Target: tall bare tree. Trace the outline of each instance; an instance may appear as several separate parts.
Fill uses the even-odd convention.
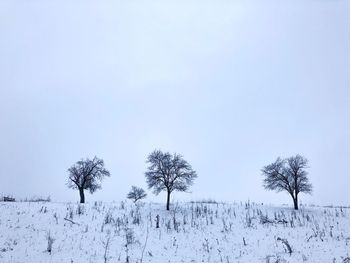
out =
[[[101,182],[105,176],[110,177],[110,172],[104,168],[104,160],[100,159],[95,156],[92,160],[88,159],[82,159],[68,169],[69,175],[68,183],[67,184],[69,188],[75,189],[79,189],[80,199],[80,203],[85,203],[85,199],[84,190],[88,190],[92,195],[96,190],[101,189]]]
[[[264,182],[264,186],[266,190],[286,191],[290,194],[293,200],[294,209],[298,210],[298,193],[305,193],[312,194],[312,186],[307,176],[308,174],[306,170],[308,167],[308,160],[304,157],[300,155],[296,155],[285,159],[278,157],[276,161],[273,163],[262,168],[262,172],[265,177]]]
[[[188,162],[184,160],[182,156],[178,154],[171,154],[167,152],[163,153],[161,150],[156,150],[150,154],[147,159],[147,163],[149,164],[148,169],[145,174],[147,182],[149,189],[153,189],[153,191],[156,195],[163,191],[167,191],[167,196],[166,209],[169,210],[170,208],[170,196],[173,191],[187,191],[192,184],[197,175]]]

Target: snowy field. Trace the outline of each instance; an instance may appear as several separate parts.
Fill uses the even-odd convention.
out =
[[[184,203],[174,204],[171,211],[166,211],[163,204],[144,203],[137,206],[128,202],[114,203],[93,203],[84,205],[65,203],[24,203],[0,203],[0,262],[10,263],[25,262],[63,262],[67,263],[86,262],[226,262],[350,262],[350,211],[346,208],[334,208],[304,207],[298,211],[283,207],[276,207],[245,203],[226,204],[206,203]],[[157,217],[160,225],[157,229]]]

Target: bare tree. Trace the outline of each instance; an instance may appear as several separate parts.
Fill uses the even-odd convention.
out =
[[[167,152],[163,153],[161,150],[156,150],[150,154],[147,159],[147,163],[149,164],[147,172],[145,174],[147,182],[149,189],[153,188],[153,192],[157,195],[162,191],[167,191],[167,198],[166,209],[169,210],[170,206],[170,196],[173,191],[186,191],[192,185],[194,180],[197,176],[196,172],[192,168],[188,162],[184,160],[182,156],[176,153],[172,155]]]
[[[101,189],[101,182],[105,176],[110,176],[109,171],[104,168],[104,160],[100,159],[95,156],[92,160],[88,159],[82,159],[68,169],[69,175],[68,183],[67,184],[69,188],[75,189],[79,189],[80,199],[80,203],[85,203],[85,199],[84,190],[89,190],[90,193],[94,193],[96,190]]]
[[[144,189],[134,186],[132,186],[132,188],[128,194],[127,193],[127,198],[133,200],[134,203],[138,202],[137,201],[142,199],[146,197],[147,195],[145,191],[144,190]]]
[[[265,189],[271,190],[282,191],[287,191],[291,196],[293,200],[294,205],[294,209],[298,210],[298,193],[305,193],[312,194],[312,186],[307,176],[308,174],[306,170],[308,167],[308,160],[304,157],[300,155],[296,155],[286,159],[281,159],[279,156],[274,163],[266,166],[262,169],[262,172],[265,177],[264,181],[264,185]]]

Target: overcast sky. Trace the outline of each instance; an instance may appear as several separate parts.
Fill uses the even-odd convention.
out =
[[[310,160],[310,179],[314,186],[313,196],[301,196],[302,203],[350,205],[350,117],[350,0],[256,0],[144,0],[81,1],[77,0],[1,0],[0,6],[0,193],[11,194],[18,198],[50,195],[54,201],[78,201],[78,192],[66,188],[67,169],[81,158],[97,156],[103,159],[112,176],[103,182],[103,189],[92,196],[87,194],[87,200],[123,200],[132,184],[147,188],[144,177],[146,156],[154,149],[181,153],[197,172],[198,177],[189,194],[173,194],[174,200],[187,200],[208,198],[227,201],[244,201],[248,199],[259,202],[292,204],[288,194],[265,191],[262,186],[261,168],[275,160],[278,156],[285,157],[300,153]],[[164,201],[164,193],[156,198],[150,192],[148,200]]]

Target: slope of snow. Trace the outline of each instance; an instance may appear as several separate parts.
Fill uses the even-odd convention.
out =
[[[93,204],[39,203],[0,203],[0,262],[71,262],[201,262],[350,262],[350,217],[348,208],[327,208],[305,207],[298,212],[288,208],[249,204],[183,203],[175,204],[169,212],[164,210],[164,205],[149,203],[135,205],[127,202],[115,203],[98,203]],[[48,239],[53,239],[51,252],[48,248]],[[156,221],[159,215],[159,229]]]

